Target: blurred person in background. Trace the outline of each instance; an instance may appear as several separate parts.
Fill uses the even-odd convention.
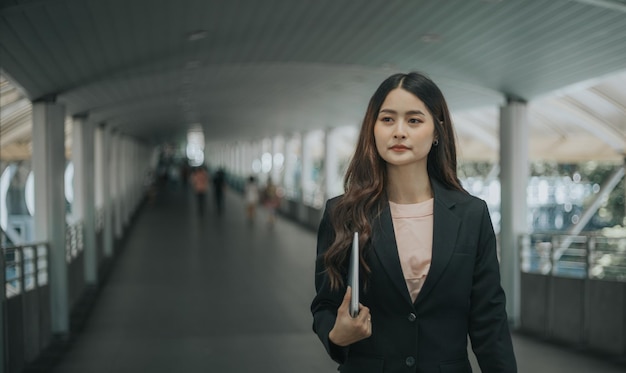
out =
[[[271,227],[274,225],[276,218],[276,211],[280,204],[280,192],[277,186],[273,182],[271,178],[268,178],[266,186],[263,193],[264,205],[267,210],[268,214],[268,223]]]
[[[246,206],[246,217],[250,223],[254,222],[256,215],[256,208],[259,202],[259,189],[256,180],[255,176],[250,176],[247,180],[244,191],[244,194]]]
[[[200,166],[193,171],[191,175],[191,181],[196,197],[197,210],[199,215],[203,216],[206,203],[206,194],[208,189],[209,183],[209,176],[207,171],[205,167]]]
[[[218,215],[222,215],[224,210],[224,199],[225,177],[226,177],[225,172],[221,167],[215,173],[213,177],[213,188],[214,196],[216,207],[216,211]]]

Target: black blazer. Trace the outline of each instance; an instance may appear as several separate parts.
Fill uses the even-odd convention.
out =
[[[373,220],[371,241],[366,248],[366,259],[372,271],[365,292],[361,286],[360,302],[370,308],[372,320],[372,336],[346,347],[336,346],[327,338],[336,318],[336,313],[345,293],[345,288],[331,292],[322,257],[333,241],[334,235],[329,213],[338,198],[328,201],[318,232],[315,286],[317,293],[312,303],[313,329],[318,335],[332,359],[340,363],[340,372],[379,372],[468,373],[472,371],[467,354],[467,336],[471,339],[473,349],[483,373],[517,372],[505,306],[505,295],[500,283],[499,265],[496,252],[496,240],[488,210],[484,201],[464,193],[447,189],[433,180],[434,206],[433,248],[431,267],[416,301],[412,302],[402,273],[389,206],[385,205],[381,215]]]

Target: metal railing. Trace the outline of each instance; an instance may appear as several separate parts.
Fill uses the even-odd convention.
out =
[[[520,236],[521,275],[520,282],[520,303],[521,327],[525,332],[550,340],[558,341],[599,352],[615,355],[621,358],[626,357],[626,332],[622,327],[626,321],[626,252],[626,237],[610,237],[598,234],[575,235],[540,233]]]
[[[608,237],[597,234],[575,235],[541,233],[521,236],[521,272],[556,276],[558,277],[599,279],[626,282],[626,237]]]
[[[36,243],[27,245],[2,248],[4,259],[4,286],[6,299],[14,297],[26,292],[48,284],[48,247],[47,243]]]
[[[101,232],[104,228],[104,218],[105,220],[104,214],[104,210],[101,206],[101,208],[96,209],[95,216],[95,232],[97,233]]]
[[[47,243],[32,243],[27,245],[6,247],[1,248],[2,254],[0,258],[0,283],[3,287],[1,309],[2,334],[0,340],[2,347],[0,351],[0,371],[12,373],[21,371],[28,363],[33,361],[48,343],[50,337],[49,276],[48,271],[49,265],[48,254],[49,248]]]
[[[84,248],[83,227],[83,223],[81,219],[81,221],[77,221],[73,224],[67,225],[66,230],[66,259],[67,263],[71,263],[82,252]]]

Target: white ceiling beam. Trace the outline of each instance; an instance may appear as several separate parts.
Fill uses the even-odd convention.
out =
[[[626,13],[626,3],[618,1],[606,0],[573,0],[573,1],[584,4],[615,10],[620,11]]]
[[[0,111],[0,122],[4,126],[5,124],[9,124],[12,120],[12,118],[18,117],[22,115],[26,112],[30,112],[32,105],[30,101],[25,98],[19,100],[3,106]]]
[[[561,99],[553,101],[553,104],[583,120],[577,121],[572,121],[569,123],[584,129],[603,141],[619,154],[626,154],[626,140],[623,134],[617,132],[610,126],[605,124],[604,121],[592,115],[578,105],[570,99]]]
[[[30,116],[21,119],[16,125],[12,127],[8,130],[4,131],[0,137],[0,147],[4,147],[13,144],[13,143],[26,142],[30,143],[32,135],[32,121]]]
[[[626,105],[623,103],[614,98],[609,96],[604,92],[600,90],[596,87],[591,87],[589,91],[616,107],[620,110],[626,115]]]
[[[490,148],[497,151],[499,148],[499,140],[497,136],[476,123],[472,120],[462,116],[458,117],[453,115],[453,119],[456,128],[458,132],[462,132],[478,140]]]

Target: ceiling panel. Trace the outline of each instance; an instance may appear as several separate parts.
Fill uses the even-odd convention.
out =
[[[626,61],[626,5],[609,1],[535,0],[411,0],[227,1],[191,0],[0,0],[0,67],[32,100],[51,95],[67,106],[69,116],[87,112],[90,119],[139,138],[156,140],[158,134],[182,132],[200,122],[208,136],[221,139],[256,138],[274,132],[293,132],[320,126],[357,125],[376,86],[394,71],[423,70],[440,85],[453,111],[462,114],[474,109],[479,114],[458,115],[459,133],[489,145],[497,132],[497,109],[509,96],[533,103],[567,95],[579,104],[576,110],[564,103],[538,105],[533,131],[542,126],[552,136],[595,134],[580,121],[580,112],[595,118],[600,129],[594,133],[602,138],[612,131],[623,135],[626,124],[623,113]],[[616,83],[588,83],[607,76],[618,77]],[[584,87],[601,93],[574,93]],[[619,151],[619,141],[613,141],[612,151]]]

